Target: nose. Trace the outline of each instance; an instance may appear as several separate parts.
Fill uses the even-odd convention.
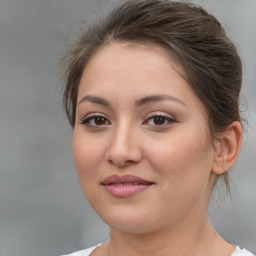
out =
[[[138,135],[135,130],[125,125],[122,126],[116,127],[117,128],[112,130],[112,136],[110,136],[110,139],[109,146],[106,153],[106,160],[110,163],[114,165],[119,167],[123,167],[128,165],[135,164],[140,162],[142,158],[142,152],[141,148],[139,144]]]

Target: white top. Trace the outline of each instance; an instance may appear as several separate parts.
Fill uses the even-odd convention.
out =
[[[99,246],[102,244],[98,244],[97,246],[94,246],[90,248],[76,252],[73,253],[68,255],[61,255],[64,256],[89,256],[91,252]],[[236,245],[236,250],[233,252],[231,256],[256,256],[254,255],[245,249],[241,249],[237,246]]]

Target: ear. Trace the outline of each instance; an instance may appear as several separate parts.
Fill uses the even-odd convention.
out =
[[[215,146],[215,156],[214,161],[212,167],[212,172],[219,175],[223,174],[229,170],[231,169],[231,168],[234,164],[238,156],[240,149],[242,141],[242,128],[240,122],[236,121],[233,121],[228,127],[221,135],[218,141],[216,141]]]

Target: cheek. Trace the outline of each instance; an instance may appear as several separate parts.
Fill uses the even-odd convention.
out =
[[[72,148],[73,150],[73,156],[80,181],[81,183],[85,182],[80,180],[85,176],[86,176],[86,180],[87,180],[95,174],[95,170],[97,166],[102,158],[102,152],[98,149],[100,149],[99,145],[97,145],[97,141],[93,140],[88,136],[86,136],[82,129],[77,128],[77,130],[75,127],[74,131]]]
[[[151,147],[155,150],[151,152],[152,160],[151,164],[158,173],[159,182],[161,191],[161,202],[166,205],[166,202],[173,202],[168,207],[170,211],[178,215],[188,211],[196,205],[200,204],[206,200],[208,200],[208,192],[209,179],[211,171],[211,155],[207,149],[202,146],[203,145],[197,142],[200,141],[199,137],[195,140],[194,136],[177,136],[158,147]]]
[[[89,136],[84,133],[83,129],[74,129],[72,149],[73,149],[73,155],[80,184],[84,194],[88,201],[92,206],[97,200],[99,193],[99,187],[98,187],[100,180],[99,172],[100,166],[102,162],[103,156],[103,152],[99,144],[96,140]]]
[[[186,132],[188,133],[175,134],[156,146],[150,146],[153,150],[150,152],[151,156],[151,163],[158,172],[163,179],[163,181],[166,179],[171,180],[171,185],[182,186],[184,183],[184,187],[191,186],[195,186],[195,185],[203,182],[207,183],[209,174],[211,170],[212,155],[210,153],[208,147],[208,143],[202,139],[202,136],[198,133],[190,133]]]

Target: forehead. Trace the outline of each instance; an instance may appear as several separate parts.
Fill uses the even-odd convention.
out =
[[[182,71],[175,61],[173,61],[170,55],[162,47],[151,44],[112,43],[101,48],[89,61],[84,69],[79,86],[78,97],[78,102],[86,95],[92,95],[105,98],[109,101],[113,101],[118,102],[118,106],[122,106],[128,103],[133,104],[141,98],[156,94],[161,95],[167,94],[179,99],[195,110],[200,112],[206,116],[205,108],[192,89],[183,77]]]
[[[110,43],[99,48],[92,56],[89,60],[85,68],[85,69],[90,65],[94,64],[96,62],[99,64],[107,64],[106,61],[115,62],[117,67],[121,64],[123,68],[126,64],[128,67],[131,62],[134,68],[134,64],[140,60],[145,64],[152,64],[150,68],[154,69],[157,67],[152,65],[156,63],[158,68],[162,67],[163,69],[163,64],[165,64],[165,67],[173,68],[177,73],[185,78],[186,74],[179,63],[172,54],[171,51],[166,49],[162,46],[154,43],[126,42],[114,42],[116,41]]]
[[[123,83],[118,85],[125,87],[126,84],[130,83],[130,85],[135,83],[138,85],[135,89],[144,88],[142,89],[149,88],[152,84],[153,80],[157,81],[156,86],[157,88],[166,79],[174,83],[179,80],[180,82],[187,83],[183,79],[184,72],[177,63],[173,60],[168,52],[162,47],[152,44],[140,44],[121,42],[123,43],[115,42],[100,48],[91,58],[86,65],[83,72],[80,83],[80,87],[85,87],[89,89],[92,83],[95,90],[98,87],[104,88],[109,87],[108,81],[111,81],[112,85],[121,81]],[[104,81],[104,85],[100,83]]]

